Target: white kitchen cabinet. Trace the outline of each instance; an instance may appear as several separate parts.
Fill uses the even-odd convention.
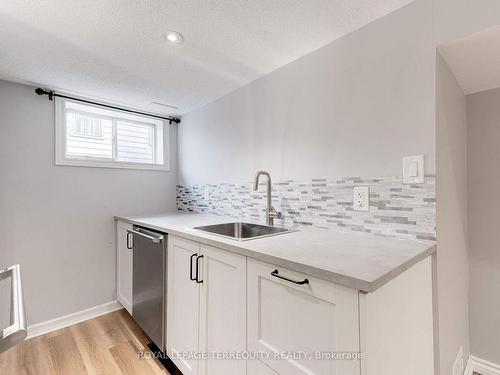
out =
[[[203,266],[201,277],[203,281],[201,286],[200,325],[200,349],[207,353],[226,353],[235,352],[243,353],[246,349],[246,257],[201,244],[201,250]],[[246,373],[246,364],[245,360],[215,359],[210,359],[200,362],[200,375],[241,375]]]
[[[185,353],[243,352],[246,348],[246,257],[234,254],[212,247],[170,235],[168,248],[167,323],[167,351],[173,361],[183,374],[223,375],[246,374],[246,362],[239,360],[215,359],[199,360],[178,354]]]
[[[120,221],[116,221],[116,228],[117,260],[117,301],[132,315],[132,298],[133,276],[133,255],[132,250],[127,248],[127,229],[132,229],[132,225],[128,223]]]
[[[194,273],[195,263],[200,253],[200,245],[196,242],[173,236],[169,236],[168,241],[167,291],[167,352],[171,359],[184,375],[198,375],[199,360],[184,354],[189,353],[193,354],[199,351],[199,322],[200,300],[200,284],[191,278]]]
[[[253,259],[225,250],[169,234],[168,246],[166,351],[184,375],[349,375],[434,374],[434,316],[432,271],[435,257],[425,259],[375,291],[368,294],[299,272]],[[126,245],[126,230],[132,226],[118,221],[117,227],[118,275],[118,300],[130,310],[132,298],[132,254]],[[225,359],[197,359],[196,354],[219,353],[270,353],[269,358],[231,360]],[[360,353],[364,360],[331,360],[335,353]],[[312,357],[306,358],[298,352],[307,353]],[[280,352],[281,359],[272,358]],[[327,359],[317,359],[317,354]],[[308,283],[299,283],[307,278]]]
[[[248,350],[252,352],[260,351],[270,353],[271,359],[248,360],[248,375],[266,375],[270,374],[291,375],[360,375],[360,361],[344,360],[317,360],[301,357],[276,360],[273,355],[280,352],[293,353],[299,351],[308,352],[314,359],[315,353],[360,352],[359,332],[358,292],[323,280],[254,260],[247,259],[247,320]],[[295,281],[303,281],[307,278],[309,282],[300,285],[288,280],[283,280],[271,274],[277,270],[279,275]]]
[[[178,368],[186,375],[254,375],[312,375],[360,375],[360,361],[305,358],[272,359],[275,352],[306,352],[314,357],[318,352],[328,356],[336,352],[360,352],[360,344],[358,292],[323,280],[254,260],[210,246],[175,236],[170,236],[168,254],[167,351]],[[242,353],[247,351],[253,352],[271,352],[271,358],[246,361],[241,359],[215,359],[210,356],[215,353],[222,356],[226,353]],[[279,276],[300,281],[307,278],[309,283],[300,285],[271,275],[277,268]],[[186,354],[207,353],[209,358],[200,360]]]
[[[409,375],[434,374],[435,364],[434,350],[435,346],[434,327],[433,280],[433,264],[435,256],[426,258],[378,289],[374,293],[360,295],[360,310],[362,326],[361,333],[362,352],[366,353],[366,358],[363,362],[362,375],[398,375],[402,374]]]

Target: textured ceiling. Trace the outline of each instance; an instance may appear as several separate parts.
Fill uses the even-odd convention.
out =
[[[2,0],[0,8],[0,78],[38,84],[57,89],[140,108],[166,108],[156,103],[179,107],[171,112],[181,114],[214,100],[239,87],[344,35],[413,1],[405,0],[143,0]],[[185,44],[172,47],[166,43],[163,35],[166,30],[177,30],[185,36]]]
[[[448,44],[440,48],[440,52],[454,74],[465,94],[470,94],[500,87],[500,26],[498,26]]]

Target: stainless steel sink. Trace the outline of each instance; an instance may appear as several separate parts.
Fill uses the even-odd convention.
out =
[[[195,229],[217,235],[242,241],[288,233],[295,231],[294,229],[255,224],[238,222],[231,222],[233,223],[228,223],[196,227]]]

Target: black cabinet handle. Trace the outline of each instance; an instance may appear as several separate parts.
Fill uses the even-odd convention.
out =
[[[196,282],[199,283],[203,283],[203,280],[200,280],[199,277],[199,259],[202,259],[203,257],[203,255],[201,255],[197,257],[196,262]]]
[[[283,276],[279,274],[278,270],[277,269],[272,272],[271,271],[271,276],[273,276],[286,281],[299,285],[309,284],[309,280],[307,278],[301,281],[294,280]]]
[[[197,279],[197,277],[193,277],[193,258],[197,256],[199,254],[195,253],[191,255],[190,260],[190,280],[192,281],[196,281]]]
[[[132,233],[128,232],[127,231],[126,244],[127,249],[133,249],[133,245],[131,240],[130,242],[130,240]]]

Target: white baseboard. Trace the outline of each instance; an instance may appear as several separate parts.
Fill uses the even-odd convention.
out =
[[[482,375],[500,375],[500,365],[490,362],[474,356],[470,356],[467,365],[464,375],[471,375],[475,372]]]
[[[29,326],[27,339],[33,338],[53,331],[58,330],[83,321],[121,309],[122,305],[116,301],[113,301],[80,311],[57,318]]]

